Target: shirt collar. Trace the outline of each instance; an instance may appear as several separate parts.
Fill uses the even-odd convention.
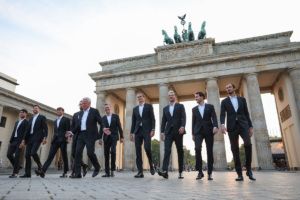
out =
[[[171,103],[170,101],[169,104],[171,106],[175,106],[176,102]]]
[[[141,103],[143,104],[139,104],[139,106],[144,106],[145,103]]]
[[[33,117],[38,117],[39,115],[39,113],[36,114],[35,113]]]

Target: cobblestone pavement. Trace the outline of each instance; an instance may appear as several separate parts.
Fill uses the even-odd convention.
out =
[[[130,172],[126,172],[116,173],[114,178],[102,178],[103,173],[99,174],[96,178],[91,178],[91,171],[85,178],[79,179],[59,178],[59,174],[47,174],[44,179],[34,176],[30,179],[9,179],[7,175],[0,175],[0,200],[13,199],[13,200],[22,199],[22,200],[29,199],[66,199],[70,200],[107,199],[137,199],[141,200],[148,199],[160,200],[169,199],[175,200],[180,199],[271,199],[300,199],[300,172],[283,172],[271,171],[267,172],[253,172],[258,181],[252,182],[246,176],[244,182],[235,182],[236,174],[233,172],[213,172],[214,181],[208,181],[206,176],[201,180],[195,180],[197,172],[184,172],[185,178],[181,180],[177,179],[177,173],[170,173],[168,180],[163,179],[157,175],[151,176],[149,172],[145,172],[145,178],[141,179],[133,179],[134,173]]]

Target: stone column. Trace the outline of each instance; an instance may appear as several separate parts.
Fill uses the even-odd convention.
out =
[[[1,124],[1,120],[3,112],[3,105],[0,104],[0,122]]]
[[[289,72],[290,77],[293,87],[293,89],[294,93],[297,106],[297,113],[300,113],[300,66],[292,68],[290,68],[288,72]],[[298,119],[298,123],[300,123],[299,121]]]
[[[227,168],[226,152],[225,148],[224,135],[221,133],[217,133],[214,137],[214,145],[213,149],[214,163],[214,168],[217,170],[223,170]],[[218,122],[219,128],[220,126],[220,118],[219,120],[220,114],[220,97],[218,84],[216,78],[210,78],[206,80],[206,82],[207,102],[213,105],[217,116]]]
[[[106,100],[107,94],[107,92],[105,91],[98,91],[97,93],[96,91],[97,97],[96,108],[97,108],[101,116],[105,115],[104,106]],[[101,145],[98,144],[98,140],[97,143],[95,145],[95,152],[99,160],[99,163],[104,170],[104,149],[103,144]],[[83,155],[86,156],[86,154]]]
[[[126,93],[126,110],[125,119],[124,138],[124,169],[127,170],[134,170],[136,165],[135,164],[135,147],[134,143],[130,141],[130,136],[132,119],[132,115],[133,109],[136,104],[136,93],[134,88],[127,88]]]
[[[163,114],[163,108],[167,105],[168,105],[169,100],[168,97],[168,85],[164,83],[163,83],[159,85],[159,118],[160,124],[161,126],[161,122]],[[164,140],[163,142],[160,138],[160,167],[162,167],[164,155]],[[160,126],[159,128],[159,135],[160,133]]]
[[[266,123],[263,106],[261,98],[260,90],[258,81],[256,73],[250,73],[245,76],[247,83],[247,87],[249,98],[249,102],[248,102],[251,108],[251,117],[254,130],[254,135],[256,143],[257,157],[259,167],[263,169],[273,169],[273,162],[270,143]]]

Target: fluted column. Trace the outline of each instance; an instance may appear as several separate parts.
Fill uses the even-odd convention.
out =
[[[159,116],[160,124],[161,126],[161,122],[163,114],[163,108],[167,105],[168,105],[169,100],[168,97],[168,84],[163,83],[159,85]],[[164,140],[163,142],[160,138],[160,166],[162,166],[164,155]],[[159,133],[160,131],[160,126],[159,128]]]
[[[136,103],[136,93],[134,88],[127,88],[126,93],[126,109],[125,120],[124,139],[124,169],[130,170],[134,170],[135,168],[135,147],[134,143],[130,141],[130,135],[132,119],[132,115],[133,109]]]
[[[254,130],[254,135],[256,143],[257,156],[258,162],[259,167],[263,169],[273,169],[273,162],[270,143],[266,123],[263,106],[260,91],[259,85],[256,73],[250,73],[245,76],[247,83],[247,87],[249,98],[249,102],[251,109],[250,114],[251,112],[251,117]]]
[[[106,91],[98,91],[97,93],[96,91],[97,97],[96,108],[97,108],[101,116],[102,118],[104,114],[105,116],[104,105],[106,101],[107,93]],[[103,145],[96,144],[95,147],[95,153],[97,156],[99,160],[101,167],[104,167],[104,149]],[[86,156],[86,154],[83,155]]]
[[[226,152],[225,149],[224,135],[220,133],[216,134],[215,133],[214,140],[213,154],[214,158],[214,168],[218,170],[222,169],[222,170],[227,168]],[[208,103],[213,105],[217,116],[218,122],[219,128],[220,126],[220,122],[219,118],[220,114],[220,97],[218,84],[216,78],[210,78],[206,80],[207,99]]]
[[[289,73],[293,88],[294,93],[297,106],[297,113],[300,113],[300,66],[296,67],[289,69]],[[300,123],[299,121],[298,119],[298,123]]]

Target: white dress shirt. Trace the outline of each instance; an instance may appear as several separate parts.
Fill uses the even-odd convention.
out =
[[[233,106],[236,112],[237,112],[238,108],[238,103],[237,96],[230,96],[230,99]]]
[[[202,118],[203,118],[204,114],[205,107],[205,103],[201,104],[203,105],[200,104],[198,105],[198,109],[200,113]]]
[[[20,119],[18,122],[15,132],[14,137],[17,137],[17,131],[19,127],[23,121],[25,119]]]
[[[110,127],[111,123],[112,114],[106,116],[107,118],[107,120]]]
[[[34,114],[31,126],[31,129],[30,134],[33,134],[33,131],[36,120],[39,115],[39,113],[35,115]]]
[[[144,106],[144,102],[143,104],[139,105],[139,113],[142,118],[142,116]]]
[[[61,120],[63,116],[60,116],[59,119],[58,117],[56,122],[57,128],[58,128]]]
[[[172,116],[173,116],[175,104],[175,101],[172,105],[172,103],[169,104],[169,111],[171,115]]]
[[[88,115],[90,108],[87,109],[83,111],[83,115],[81,121],[81,131],[86,131],[86,123]]]

